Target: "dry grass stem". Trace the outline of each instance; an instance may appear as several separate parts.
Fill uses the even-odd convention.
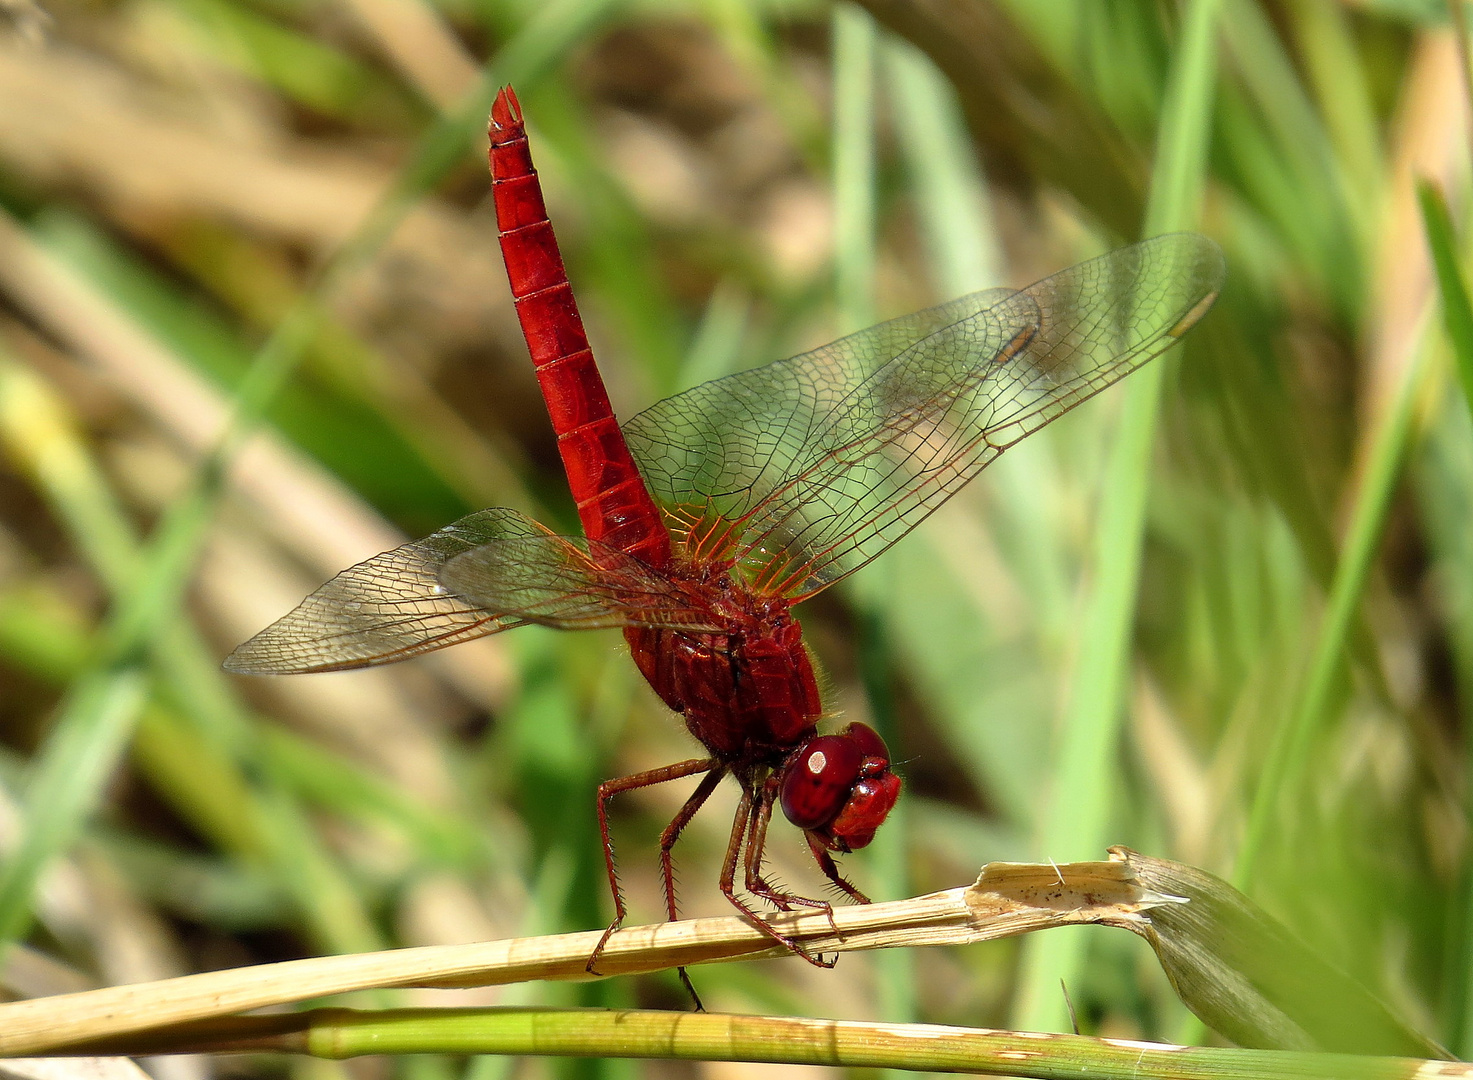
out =
[[[589,979],[585,966],[601,934],[593,931],[456,946],[437,946],[291,961],[0,1005],[0,1055],[34,1055],[77,1043],[359,990],[390,987],[471,987],[535,980]],[[988,864],[974,885],[893,902],[835,909],[831,917],[820,912],[773,916],[770,921],[810,951],[827,953],[902,946],[963,945],[1064,925],[1103,924],[1139,929],[1148,910],[1177,900],[1140,888],[1129,865],[1119,860],[1063,864]],[[599,963],[600,976],[622,975],[725,960],[784,955],[766,936],[739,918],[713,918],[632,927],[613,935]]]

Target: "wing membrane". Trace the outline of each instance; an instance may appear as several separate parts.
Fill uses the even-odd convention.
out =
[[[644,563],[609,546],[580,538],[546,535],[483,545],[453,558],[444,566],[439,579],[450,591],[482,607],[521,620],[570,630],[639,625],[671,627],[697,631],[718,631],[723,629],[689,588]]]
[[[1221,252],[1209,239],[1191,234],[1169,234],[1091,260],[1016,292],[995,289],[872,328],[814,351],[701,386],[655,405],[625,425],[626,436],[656,499],[666,506],[688,553],[734,558],[758,590],[802,599],[862,566],[903,536],[1008,447],[1168,348],[1209,309],[1224,276]]]
[[[237,648],[224,663],[228,670],[253,674],[325,672],[388,663],[531,622],[577,629],[638,623],[700,625],[674,584],[637,560],[611,550],[592,552],[584,541],[555,536],[530,519],[510,509],[494,508],[474,513],[429,536],[374,557],[339,574],[305,599],[296,609]]]

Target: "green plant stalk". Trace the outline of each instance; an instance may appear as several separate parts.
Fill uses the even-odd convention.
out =
[[[246,861],[257,860],[263,853],[244,781],[217,750],[181,717],[152,700],[142,707],[133,740],[133,756],[160,794],[203,838]],[[66,684],[80,667],[91,648],[90,630],[83,617],[56,594],[24,587],[0,593],[0,653],[8,664],[47,683]],[[5,393],[0,389],[0,416],[4,411]],[[4,385],[3,365],[0,365],[0,388]]]
[[[132,750],[138,766],[178,813],[214,845],[249,864],[270,865],[275,844],[267,838],[266,815],[253,788],[221,747],[165,703],[146,701],[136,724]],[[422,807],[389,783],[294,733],[261,723],[258,731],[266,768],[247,769],[256,777],[268,776],[297,798],[354,817],[373,816],[405,832],[407,839],[432,860],[462,864],[473,860],[481,842],[477,835],[457,821]],[[1,648],[7,658],[45,681],[64,682],[80,667],[88,646],[87,634],[37,598],[7,598],[0,606],[14,611],[6,617]],[[274,880],[282,883],[282,891],[317,903],[328,893],[291,884],[304,875],[301,860],[276,859]],[[352,951],[340,932],[317,937],[321,947],[341,952]],[[48,642],[44,657],[17,652],[17,647],[38,640]],[[328,923],[324,916],[306,916],[313,925]]]
[[[1300,787],[1314,740],[1324,724],[1331,698],[1344,669],[1344,653],[1387,519],[1388,511],[1412,435],[1416,404],[1431,365],[1431,349],[1423,343],[1372,443],[1365,476],[1354,506],[1342,555],[1333,580],[1324,618],[1301,693],[1292,715],[1276,728],[1251,807],[1248,825],[1234,868],[1233,884],[1249,893],[1267,837],[1284,797]]]
[[[1418,195],[1439,284],[1444,324],[1451,344],[1465,406],[1473,413],[1473,310],[1459,264],[1455,231],[1442,192],[1433,184],[1425,180],[1418,184]],[[1462,1051],[1473,1042],[1473,1013],[1470,1009],[1469,979],[1473,976],[1473,868],[1464,867],[1453,903],[1451,944],[1448,950],[1449,969],[1444,996],[1445,1029],[1453,1050]]]
[[[325,1059],[427,1053],[740,1061],[1088,1080],[1206,1079],[1210,1080],[1292,1080],[1328,1076],[1352,1080],[1392,1080],[1436,1068],[1439,1076],[1473,1076],[1473,1065],[1403,1058],[1196,1047],[916,1024],[885,1024],[805,1018],[636,1010],[516,1008],[365,1011],[331,1008],[281,1016],[237,1017],[157,1034],[69,1048],[71,1053],[141,1053],[238,1050],[298,1052]]]
[[[1334,149],[1353,219],[1350,227],[1357,233],[1361,265],[1368,265],[1375,249],[1375,232],[1380,219],[1377,207],[1385,181],[1380,126],[1366,69],[1353,29],[1350,13],[1338,5],[1303,3],[1285,9],[1295,45]]]
[[[1284,48],[1282,37],[1261,6],[1241,0],[1227,0],[1221,25],[1226,53],[1231,57],[1236,79],[1223,92],[1251,110],[1252,124],[1234,126],[1238,154],[1251,157],[1258,188],[1266,197],[1262,203],[1279,219],[1279,231],[1329,288],[1337,310],[1353,313],[1365,289],[1358,277],[1364,265],[1360,243],[1365,231],[1358,235],[1345,173],[1336,163],[1333,144],[1304,87],[1298,66]],[[1236,86],[1241,85],[1247,100],[1237,97]]]
[[[1418,197],[1439,286],[1445,328],[1452,346],[1459,382],[1469,409],[1473,413],[1473,305],[1470,301],[1465,280],[1459,265],[1456,236],[1444,197],[1439,189],[1429,181],[1423,180],[1418,183]]]
[[[1107,467],[1091,565],[1092,587],[1085,604],[1078,655],[1043,837],[1043,851],[1059,861],[1104,848],[1112,809],[1122,700],[1130,663],[1130,641],[1142,555],[1151,453],[1165,367],[1164,359],[1146,367],[1127,382],[1119,428]],[[1144,231],[1148,236],[1188,226],[1198,215],[1204,185],[1216,68],[1216,32],[1220,0],[1193,0],[1186,10],[1179,47],[1166,89]],[[1054,1031],[1068,1026],[1069,1018],[1060,985],[1078,984],[1088,938],[1079,932],[1037,935],[1026,945],[1016,1015],[1022,1028]]]

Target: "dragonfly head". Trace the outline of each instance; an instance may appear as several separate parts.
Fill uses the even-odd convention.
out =
[[[866,724],[852,723],[840,734],[815,737],[806,743],[787,761],[779,794],[784,814],[794,825],[809,832],[831,851],[846,852],[867,846],[899,796],[902,781],[891,770],[888,750],[880,735]]]

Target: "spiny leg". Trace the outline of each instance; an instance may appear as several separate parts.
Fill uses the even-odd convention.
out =
[[[717,769],[721,764],[714,758],[691,760],[604,782],[599,785],[597,797],[597,811],[606,864],[606,868],[615,908],[615,919],[604,932],[589,959],[586,969],[590,974],[596,974],[595,966],[610,937],[622,925],[627,913],[616,871],[614,849],[609,827],[607,806],[609,801],[615,794],[650,786]]]
[[[660,850],[662,879],[665,890],[668,920],[674,922],[678,917],[674,879],[672,851],[683,830],[713,792],[728,770],[723,766],[717,766],[710,771],[680,809],[661,835]],[[697,1012],[704,1012],[704,1006],[690,979],[685,966],[679,966],[676,973],[692,1000]]]
[[[870,899],[845,878],[839,871],[830,853],[809,833],[807,837],[810,849],[817,863],[830,882],[858,903],[863,904],[871,904]]]
[[[742,787],[742,798],[736,813],[720,880],[720,889],[730,903],[742,913],[752,925],[792,952],[818,967],[831,968],[835,963],[812,955],[795,941],[769,925],[754,906],[738,895],[735,888],[736,867],[741,857],[743,845],[754,825],[754,796],[745,782]]]
[[[780,786],[780,777],[775,773],[763,786],[753,803],[752,818],[747,840],[745,863],[745,886],[752,894],[773,904],[781,910],[788,911],[794,906],[803,906],[828,911],[832,922],[832,906],[826,901],[813,899],[775,888],[766,879],[762,872],[767,832]]]
[[[746,887],[753,895],[766,900],[786,912],[794,906],[802,906],[820,910],[825,914],[836,938],[843,939],[835,919],[833,905],[825,900],[811,898],[773,887],[762,873],[767,831],[780,789],[780,776],[774,774],[764,786],[755,803],[753,828],[748,837],[746,857]],[[837,954],[832,962],[827,962],[831,967],[837,960]]]
[[[685,827],[708,799],[727,772],[725,766],[716,766],[711,770],[677,813],[661,835],[660,846],[661,870],[666,899],[668,920],[675,922],[678,918],[673,870],[673,849]]]

